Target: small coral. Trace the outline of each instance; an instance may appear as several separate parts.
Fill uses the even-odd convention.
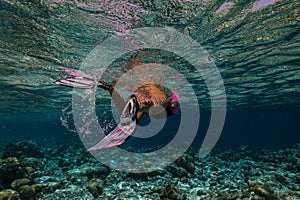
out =
[[[31,181],[30,179],[26,178],[21,178],[23,179],[18,179],[14,180],[11,184],[11,188],[15,190],[19,190],[19,188],[25,185],[28,185]]]
[[[90,181],[87,187],[88,191],[96,198],[97,197],[101,194],[102,194],[103,190],[103,186],[102,183],[98,182],[100,181],[93,180],[91,181]]]
[[[171,164],[168,166],[167,166],[166,170],[171,173],[174,177],[183,178],[181,177],[186,177],[187,175],[187,174],[186,170],[181,167],[179,167],[173,163]]]
[[[35,190],[36,194],[37,193],[41,192],[43,186],[40,184],[34,184],[30,186]]]
[[[34,200],[36,197],[36,192],[34,187],[27,185],[22,186],[19,190],[19,192],[21,199],[32,200]]]
[[[152,162],[150,161],[146,161],[145,160],[144,165],[146,168],[150,168],[152,166]]]
[[[192,156],[189,154],[186,153],[184,154],[174,162],[178,165],[178,166],[183,168],[188,172],[192,174],[195,172],[194,160],[193,156]]]
[[[272,200],[274,199],[273,195],[273,191],[268,187],[264,185],[256,185],[254,189],[255,194],[256,194],[263,197],[267,200]]]
[[[67,173],[70,177],[75,176],[79,177],[81,176],[85,176],[89,178],[89,179],[96,178],[101,178],[103,179],[107,177],[109,173],[109,169],[107,167],[103,166],[86,165],[82,165],[82,166],[77,167],[68,171],[67,172]]]
[[[3,190],[5,191],[1,191],[0,194],[0,199],[3,200],[1,199],[6,200],[21,200],[19,195],[16,191],[12,190]]]
[[[160,197],[163,200],[174,200],[172,199],[181,200],[186,200],[187,198],[186,192],[185,191],[181,189],[177,189],[176,187],[172,185],[168,185],[161,194]]]
[[[15,157],[9,157],[5,159],[4,159],[2,163],[0,165],[0,180],[1,178],[3,182],[2,183],[4,187],[9,187],[11,182],[14,180],[26,177],[26,170],[23,164],[19,162],[19,160]]]

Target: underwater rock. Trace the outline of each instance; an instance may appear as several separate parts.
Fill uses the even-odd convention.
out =
[[[163,191],[160,196],[160,199],[163,200],[186,200],[187,198],[186,192],[185,191],[181,189],[177,189],[176,187],[172,185],[168,185]]]
[[[13,141],[15,142],[8,143],[5,147],[1,157],[4,158],[11,157],[15,157],[20,158],[21,156],[30,157],[35,157],[39,158],[43,156],[44,155],[41,147],[36,142],[32,141]]]
[[[178,166],[183,168],[188,172],[192,174],[194,174],[195,171],[194,160],[193,156],[192,156],[189,154],[186,153],[184,154],[174,162],[178,165]]]
[[[186,169],[186,171],[192,174],[196,173],[195,172],[195,167],[194,163],[191,162],[189,163],[188,164],[185,169]]]
[[[36,197],[36,192],[34,188],[34,187],[27,185],[22,186],[19,190],[19,193],[22,200],[24,199],[29,200],[34,200]]]
[[[148,168],[152,166],[152,162],[150,161],[145,161],[144,164],[145,167]]]
[[[183,183],[187,183],[188,182],[188,178],[187,177],[183,177],[179,180]]]
[[[58,189],[62,187],[63,183],[59,182],[48,182],[47,184],[42,190],[43,193],[52,193],[56,191]]]
[[[45,163],[44,159],[39,159],[35,157],[25,157],[22,159],[22,163],[27,166],[31,167],[35,169],[42,169],[44,167]]]
[[[98,180],[99,181],[95,180],[91,180],[88,184],[87,189],[96,199],[99,195],[101,195],[103,191],[103,184]]]
[[[149,172],[145,172],[144,168],[142,167],[139,169],[138,167],[138,171],[140,172],[134,172],[130,173],[132,172],[127,173],[127,177],[135,179],[143,180],[147,180],[149,178],[147,177],[163,176],[167,173],[165,170],[157,170]]]
[[[239,195],[237,194],[229,194],[226,199],[231,200],[235,200],[239,199]]]
[[[213,191],[212,195],[212,199],[224,200],[226,200],[224,199],[229,200],[228,196],[222,191],[218,190],[214,190],[216,191]]]
[[[106,184],[110,184],[110,185],[114,184],[118,184],[120,182],[124,179],[124,174],[122,174],[116,171],[113,171],[106,177],[105,182]]]
[[[167,173],[165,170],[154,170],[156,171],[148,172],[147,174],[149,177],[153,177],[158,176],[162,177],[163,176]]]
[[[2,183],[4,187],[9,187],[12,181],[18,179],[27,177],[26,176],[26,170],[22,163],[20,163],[18,159],[15,157],[7,157],[9,158],[5,158],[0,165],[0,180],[1,178],[3,182]]]
[[[298,172],[298,170],[297,166],[290,163],[286,163],[282,168],[285,170],[283,171],[289,171],[294,173]]]
[[[203,190],[199,189],[198,191],[197,189],[197,194],[198,196],[202,196],[206,194],[207,193]]]
[[[209,200],[207,199],[212,200],[240,200],[240,196],[237,194],[227,194],[220,191],[214,191],[214,193],[213,193],[211,198],[208,198],[207,196],[203,196],[205,197],[200,199],[207,200]],[[263,200],[261,199],[255,199],[256,200]],[[251,200],[255,200],[253,199],[251,199]]]
[[[0,199],[3,200],[21,200],[19,195],[16,191],[12,190],[3,190],[5,191],[1,191],[0,194]]]
[[[300,171],[300,159],[298,159],[298,161],[296,165],[297,171]]]
[[[217,184],[217,181],[213,180],[210,180],[209,183],[210,186],[217,186],[218,182]]]
[[[21,187],[25,185],[28,185],[31,181],[30,179],[26,178],[21,178],[23,179],[18,179],[14,180],[11,184],[11,188],[15,190],[19,190],[20,188]]]
[[[231,150],[227,150],[227,151],[220,152],[218,156],[220,159],[224,160],[237,162],[240,158],[238,155]]]
[[[123,200],[127,199],[125,194],[118,194],[116,198],[115,196],[115,200]]]
[[[283,175],[276,173],[275,172],[274,176],[276,179],[277,180],[282,183],[286,183],[286,179]]]
[[[207,177],[203,175],[199,175],[198,177],[198,181],[199,180],[204,182],[205,180],[206,182],[208,178]]]
[[[77,186],[71,185],[73,186],[66,187],[66,184],[65,187],[60,189],[58,189],[54,192],[47,194],[43,194],[43,196],[39,196],[39,198],[37,199],[44,200],[91,200],[95,199],[90,192],[89,192],[84,188]]]
[[[264,185],[257,185],[252,189],[254,192],[254,193],[260,196],[265,198],[267,200],[271,200],[275,199],[273,197],[273,191],[268,187]]]
[[[130,178],[138,180],[147,180],[148,178],[148,176],[146,176],[150,173],[141,172],[143,173],[129,173],[126,175]]]
[[[111,200],[113,199],[109,197],[106,197],[102,198],[102,200]]]
[[[70,180],[71,183],[75,185],[79,185],[81,182],[81,180],[76,176],[71,176],[69,180]]]
[[[34,184],[30,186],[35,190],[36,194],[42,191],[43,185],[39,184]]]
[[[254,154],[248,145],[243,145],[245,146],[240,146],[239,151],[241,157],[245,157],[246,156],[250,157],[254,157]]]
[[[300,184],[300,175],[296,175],[295,178],[295,182],[298,184]]]
[[[83,163],[84,163],[82,158],[81,160],[81,156],[76,155],[76,157],[72,158],[72,155],[61,155],[63,156],[58,156],[57,162],[58,166],[59,167],[63,169],[65,171],[69,170],[75,167],[79,166]],[[73,159],[70,159],[71,158]]]
[[[211,171],[219,171],[218,167],[213,165],[212,167],[211,165],[211,169],[210,167]]]
[[[166,170],[169,172],[175,177],[181,178],[187,176],[187,174],[186,170],[180,167],[179,167],[173,163],[170,164],[170,165],[166,167]]]
[[[89,178],[89,179],[96,178],[100,178],[105,179],[108,175],[110,172],[108,168],[104,166],[86,165],[85,163],[84,165],[77,167],[73,169],[67,171],[68,176],[72,177],[73,176],[77,176],[77,177],[81,176],[85,176]]]

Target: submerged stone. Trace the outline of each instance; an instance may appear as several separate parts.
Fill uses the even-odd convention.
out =
[[[300,184],[300,175],[296,175],[295,178],[295,182],[298,184]]]
[[[194,174],[195,171],[194,160],[193,156],[192,156],[189,154],[186,153],[184,154],[174,162],[178,165],[178,166],[183,168],[188,172],[192,174]]]
[[[40,146],[40,145],[33,141],[19,141],[15,142],[16,141],[9,143],[5,146],[4,152],[2,154],[2,158],[9,157],[18,157],[18,158],[22,156],[31,157],[35,157],[39,158],[43,156],[44,155],[41,147]]]
[[[41,192],[41,191],[43,187],[41,184],[34,184],[30,186],[35,190],[36,194],[40,192]]]
[[[176,188],[176,187],[172,185],[168,185],[163,191],[160,196],[161,199],[166,200],[172,200],[174,199],[179,200],[186,200],[187,198],[186,192],[184,190]]]
[[[25,185],[28,185],[31,181],[30,179],[26,178],[21,178],[23,179],[18,179],[14,180],[11,184],[11,188],[15,190],[19,190],[19,188]]]
[[[6,200],[21,200],[19,195],[16,191],[12,190],[3,190],[5,191],[1,191],[0,194],[0,199],[3,200],[1,199]]]
[[[108,168],[104,166],[86,165],[81,165],[83,166],[75,167],[75,168],[68,171],[67,172],[67,173],[70,177],[75,176],[77,177],[84,176],[88,177],[89,179],[96,178],[106,178],[109,173],[109,169]]]
[[[35,189],[31,186],[27,185],[22,186],[19,190],[19,192],[21,199],[32,200],[34,200],[36,197],[36,193]]]
[[[283,175],[276,173],[275,172],[274,176],[276,179],[277,180],[282,183],[286,183],[286,179]]]
[[[186,176],[188,175],[186,171],[186,170],[181,167],[179,167],[174,164],[169,164],[171,165],[167,166],[166,170],[169,172],[175,177],[181,178]]]
[[[96,180],[93,180],[89,182],[87,188],[87,189],[95,198],[102,194],[103,190],[103,184],[100,182]]]
[[[145,167],[148,168],[152,166],[152,162],[150,161],[145,161],[144,164]]]
[[[254,189],[255,194],[256,194],[263,197],[267,200],[271,200],[275,199],[273,197],[272,190],[268,187],[264,185],[256,185]]]
[[[12,181],[17,179],[24,178],[26,175],[26,170],[22,163],[20,163],[18,159],[15,157],[7,157],[9,158],[5,158],[0,165],[0,180],[1,178],[3,182],[2,183],[4,187],[9,187]]]

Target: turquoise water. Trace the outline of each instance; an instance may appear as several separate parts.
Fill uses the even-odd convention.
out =
[[[1,62],[0,66],[1,98],[0,108],[3,125],[5,127],[5,121],[54,121],[54,126],[61,126],[57,122],[61,118],[65,118],[63,124],[72,117],[66,110],[70,109],[72,97],[72,89],[61,87],[52,83],[53,79],[61,78],[56,67],[60,65],[78,69],[88,54],[100,43],[111,36],[124,34],[127,29],[146,27],[169,27],[187,35],[199,43],[208,53],[211,60],[216,64],[224,82],[227,102],[227,110],[235,111],[256,109],[269,110],[278,110],[278,116],[281,110],[299,110],[299,28],[299,1],[264,1],[256,3],[252,1],[223,3],[219,1],[180,2],[172,1],[163,3],[157,2],[115,2],[77,1],[1,1]],[[142,56],[138,59],[147,62],[156,62],[157,60],[174,68],[186,78],[192,86],[197,96],[201,110],[210,110],[209,94],[201,76],[186,61],[171,53],[159,51]],[[124,61],[129,60],[130,54],[114,62],[106,73],[106,81],[111,82],[119,77],[125,72]],[[111,109],[110,98],[107,93],[100,91],[97,107],[99,115]],[[4,127],[1,131],[4,135],[10,131]],[[66,122],[71,126],[72,122]]]
[[[224,84],[226,99],[218,98],[222,94],[218,80],[210,79],[216,86],[215,94],[208,90],[204,75],[199,73],[191,63],[183,56],[157,48],[142,49],[136,58],[142,63],[159,63],[170,67],[183,76],[173,81],[172,75],[164,77],[172,90],[181,92],[180,100],[182,104],[199,108],[200,119],[197,134],[192,144],[198,151],[208,130],[213,110],[226,113],[225,123],[216,146],[224,149],[237,151],[245,144],[257,152],[267,149],[276,151],[284,147],[294,145],[293,154],[288,154],[293,150],[286,150],[289,159],[295,159],[298,165],[291,161],[296,168],[290,177],[299,176],[299,146],[300,92],[300,2],[295,0],[222,1],[210,0],[180,1],[174,0],[158,1],[131,0],[127,1],[65,0],[0,0],[0,11],[1,15],[0,32],[0,134],[1,151],[9,141],[21,140],[38,142],[46,146],[67,145],[62,152],[69,152],[69,159],[73,159],[72,154],[76,154],[74,144],[81,143],[78,136],[79,131],[74,124],[72,105],[74,90],[56,84],[52,82],[65,76],[58,71],[58,66],[79,69],[91,52],[109,38],[120,37],[130,49],[136,41],[126,38],[128,30],[151,27],[158,27],[171,32],[178,32],[192,39],[207,51],[207,62],[215,64]],[[180,114],[168,118],[166,125],[159,136],[148,139],[134,138],[129,139],[125,146],[136,150],[168,144],[176,132],[174,124],[180,124]],[[99,89],[96,93],[96,114],[103,132],[107,133],[116,123],[115,117],[118,113],[112,104],[108,92]],[[97,66],[100,71],[104,71],[102,78],[109,83],[115,82],[129,71],[128,63],[135,51],[117,57],[108,68]],[[182,89],[184,83],[179,84],[182,79],[186,80],[196,96],[196,102],[191,97],[191,93]],[[80,163],[69,165],[67,161],[59,170],[68,170]],[[143,127],[151,122],[146,116],[139,125]],[[299,197],[299,184],[294,181],[295,187],[298,194],[291,197],[295,199]],[[215,105],[212,109],[211,96],[216,96]],[[206,158],[208,162],[223,154]],[[45,149],[47,156],[56,155]],[[197,170],[204,164],[197,164]],[[157,44],[162,39],[157,36]],[[160,75],[153,72],[152,77]],[[53,199],[41,196],[41,199]],[[237,156],[244,157],[243,152]],[[87,159],[86,162],[97,163]],[[80,152],[88,153],[80,148]],[[45,176],[51,169],[45,171]],[[40,178],[36,183],[42,183]]]
[[[266,146],[277,147],[280,143],[287,144],[299,142],[297,122],[299,118],[299,80],[300,76],[299,65],[299,1],[263,1],[233,2],[207,1],[183,2],[171,1],[163,3],[158,2],[131,2],[61,1],[1,1],[1,61],[0,65],[1,99],[0,105],[1,119],[1,137],[3,141],[21,138],[33,139],[41,141],[77,135],[72,119],[72,89],[53,84],[53,80],[64,77],[58,72],[58,66],[65,66],[78,69],[90,52],[103,41],[115,35],[123,36],[127,30],[146,27],[160,27],[178,31],[198,42],[207,52],[211,61],[217,66],[225,86],[227,113],[222,139],[243,131],[244,137],[235,137],[237,145],[251,143],[258,149],[267,147],[250,141],[250,136],[263,134],[266,138],[278,135],[277,139]],[[172,67],[187,80],[195,92],[202,115],[198,136],[202,138],[208,126],[211,106],[210,94],[202,76],[183,58],[170,52],[159,50],[144,49],[144,53],[137,58],[144,63],[158,62]],[[100,123],[107,132],[116,121],[112,118],[110,98],[107,92],[98,90],[96,108]],[[104,80],[110,83],[115,82],[127,71],[125,64],[133,53],[128,53],[115,60],[104,73]],[[182,93],[181,100],[187,104],[195,104],[189,98],[189,94]],[[224,139],[227,147],[232,141]],[[225,110],[223,103],[217,109]],[[243,128],[242,124],[247,124],[248,128]],[[21,131],[14,127],[22,127]]]

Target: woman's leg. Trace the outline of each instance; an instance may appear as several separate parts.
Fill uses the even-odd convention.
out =
[[[126,104],[126,101],[115,89],[113,84],[112,87],[111,85],[108,91],[110,92],[110,93],[114,103],[116,106],[119,112],[122,113],[123,110]]]

